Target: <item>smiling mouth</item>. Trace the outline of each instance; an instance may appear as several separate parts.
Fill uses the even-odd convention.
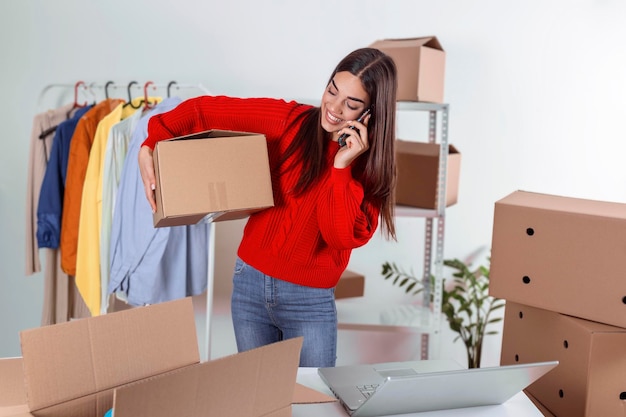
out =
[[[343,119],[335,117],[328,111],[326,112],[327,116],[327,119],[333,123],[338,124],[344,121]]]

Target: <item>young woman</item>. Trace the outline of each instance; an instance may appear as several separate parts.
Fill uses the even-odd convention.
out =
[[[155,181],[152,152],[157,141],[211,129],[243,131],[265,134],[268,144],[275,206],[251,215],[247,222],[239,249],[233,276],[232,315],[238,350],[242,351],[293,337],[304,336],[300,365],[307,367],[335,366],[336,357],[337,323],[334,295],[334,288],[348,263],[352,249],[365,245],[373,235],[381,217],[384,236],[395,239],[394,217],[396,98],[396,69],[392,59],[377,49],[363,48],[348,54],[332,72],[319,107],[267,98],[236,98],[221,96],[204,96],[187,100],[171,111],[151,118],[146,139],[139,154],[139,165],[147,197],[154,211],[156,207],[153,193]],[[341,135],[347,135],[343,147],[337,142]],[[360,121],[356,120],[369,108],[370,112]]]

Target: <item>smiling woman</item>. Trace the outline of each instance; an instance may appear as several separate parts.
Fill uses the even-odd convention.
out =
[[[336,358],[337,320],[334,299],[334,288],[348,263],[352,250],[367,243],[378,228],[378,218],[382,218],[382,231],[387,238],[396,238],[393,214],[395,178],[395,128],[396,68],[390,57],[374,48],[361,48],[347,55],[337,66],[330,76],[319,107],[269,98],[246,98],[205,96],[185,101],[173,110],[153,117],[148,128],[148,136],[139,154],[139,163],[147,197],[152,207],[156,208],[153,191],[155,181],[152,151],[157,141],[210,129],[222,129],[263,133],[267,139],[273,178],[275,206],[252,215],[247,222],[239,249],[233,277],[232,314],[238,350],[242,351],[288,338],[304,336],[300,365],[309,367],[334,366]],[[345,135],[345,146],[335,145],[341,135]],[[369,108],[372,113],[356,121]]]

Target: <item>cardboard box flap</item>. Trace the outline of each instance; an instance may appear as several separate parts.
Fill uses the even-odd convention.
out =
[[[408,46],[423,46],[438,50],[443,51],[441,44],[435,36],[426,36],[428,37],[406,38],[388,39],[380,40],[371,45],[375,48],[379,47],[384,48],[389,48],[400,47],[404,48]]]
[[[290,415],[302,342],[302,337],[268,345],[248,351],[203,363],[116,389],[114,399],[114,417],[170,417],[176,415],[191,417],[217,416],[222,417],[256,417],[274,415]]]
[[[178,300],[70,322],[20,332],[22,349],[24,378],[28,404],[32,412],[110,390],[108,396],[112,398],[112,388],[199,362],[199,357],[194,314],[191,298]]]
[[[165,140],[168,141],[187,140],[202,139],[213,138],[226,137],[249,136],[257,136],[260,134],[248,132],[232,131],[225,130],[213,129],[211,130],[203,131],[196,133],[180,136]]]
[[[412,141],[400,139],[396,139],[396,153],[405,153],[414,155],[427,156],[439,156],[441,149],[440,144],[433,143]],[[448,151],[449,155],[459,153],[458,149],[454,145],[450,144],[448,146]]]
[[[430,48],[438,50],[443,51],[443,49],[440,43],[436,37],[432,36],[432,37],[426,39],[428,39],[423,45]]]
[[[319,403],[334,402],[338,401],[336,398],[332,397],[313,389],[298,383],[297,383],[295,387],[292,404],[304,404]]]

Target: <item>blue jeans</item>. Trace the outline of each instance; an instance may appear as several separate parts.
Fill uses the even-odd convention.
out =
[[[302,286],[273,278],[264,274],[237,258],[234,271],[231,309],[237,347],[240,352],[283,340],[303,336],[303,345],[300,357],[300,367],[335,367],[337,340],[337,316],[334,297],[334,288],[324,289]]]

